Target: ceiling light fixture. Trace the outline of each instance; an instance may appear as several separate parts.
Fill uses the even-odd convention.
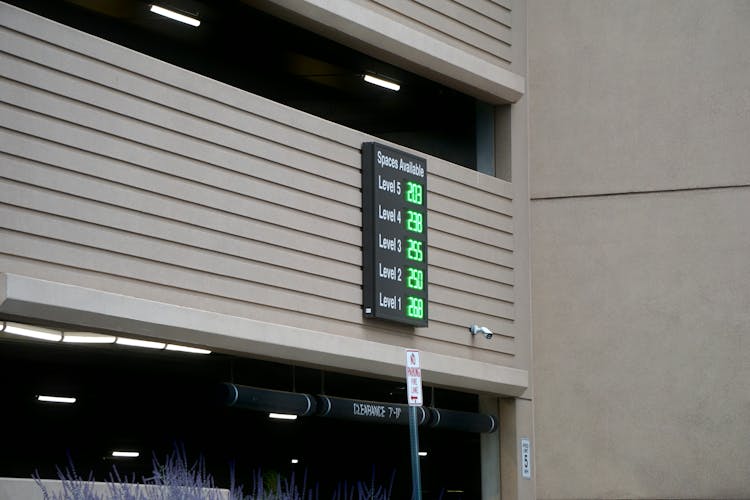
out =
[[[40,340],[59,342],[62,338],[62,332],[60,331],[48,329],[16,323],[4,322],[4,327],[2,331],[5,333],[27,337],[34,338]]]
[[[65,397],[57,396],[41,395],[37,395],[37,400],[41,402],[59,403],[68,404],[73,404],[78,400],[74,397]]]
[[[298,464],[299,462],[299,460],[297,459],[291,459],[291,464]]]
[[[125,458],[135,458],[139,457],[140,453],[137,451],[112,451],[112,457]]]
[[[174,20],[196,27],[200,26],[200,20],[156,5],[150,5],[150,11],[157,14],[168,18]]]
[[[170,344],[166,344],[166,350],[183,352],[197,354],[205,354],[203,355],[211,354],[212,351],[205,349],[196,348],[192,347]]]
[[[117,337],[116,344],[136,347],[140,347],[154,349],[164,349],[165,345],[164,343],[134,339],[123,337]]]
[[[366,74],[364,76],[364,81],[372,84],[377,85],[390,90],[396,91],[400,91],[400,85],[396,83],[391,81],[385,80],[381,78],[372,75]]]
[[[429,454],[425,451],[419,451],[418,454],[421,457],[425,457]]]
[[[283,420],[295,420],[299,417],[298,416],[293,414],[275,413],[269,413],[269,418]]]
[[[75,343],[98,344],[111,344],[116,342],[116,337],[114,336],[100,334],[87,332],[69,332],[65,331],[63,335],[62,341],[66,343]]]

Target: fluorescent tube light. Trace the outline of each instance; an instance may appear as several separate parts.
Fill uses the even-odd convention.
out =
[[[157,342],[134,339],[123,337],[117,337],[116,344],[154,349],[164,349],[166,344]]]
[[[21,324],[8,322],[3,324],[5,325],[3,331],[5,333],[28,337],[43,340],[56,342],[62,340],[62,332],[59,331]]]
[[[299,462],[299,460],[297,459],[291,459],[291,464],[298,464]]]
[[[99,344],[108,344],[115,343],[117,337],[113,336],[87,332],[63,332],[63,337],[62,341],[66,343],[76,343]]]
[[[151,5],[150,10],[152,12],[177,21],[196,27],[200,26],[200,20],[179,13],[156,5]]]
[[[364,75],[364,80],[369,83],[376,85],[395,91],[400,91],[400,85],[394,82],[389,81],[370,75]]]
[[[429,454],[425,451],[419,451],[418,454],[421,457],[425,457]]]
[[[137,451],[113,451],[112,453],[112,457],[129,458],[135,458],[139,457],[140,453]]]
[[[295,420],[299,417],[298,416],[293,414],[273,413],[269,413],[269,418],[275,419],[288,420]]]
[[[41,402],[61,403],[66,404],[74,404],[78,400],[74,397],[66,397],[43,395],[37,395],[37,400]]]
[[[212,351],[204,349],[197,348],[179,345],[167,344],[166,346],[166,350],[183,352],[197,354],[205,354],[203,355],[211,354]]]

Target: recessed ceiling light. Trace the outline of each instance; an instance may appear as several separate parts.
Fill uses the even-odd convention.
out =
[[[59,403],[66,404],[73,404],[78,400],[74,397],[51,396],[47,395],[37,395],[37,400],[41,402]]]
[[[400,91],[400,85],[394,82],[383,79],[372,75],[366,74],[364,76],[364,80],[369,83],[376,85],[395,91]]]
[[[117,337],[113,336],[87,332],[63,332],[63,342],[68,343],[83,343],[108,344],[115,343]]]
[[[269,418],[275,419],[286,420],[295,420],[299,417],[298,416],[293,414],[275,413],[269,413]]]
[[[127,458],[135,458],[139,457],[140,453],[137,451],[112,451],[112,457]]]
[[[134,339],[123,337],[117,337],[116,344],[130,346],[147,348],[156,349],[164,349],[166,344],[157,342]]]
[[[43,340],[56,342],[62,340],[62,332],[60,331],[15,323],[8,322],[4,323],[4,327],[2,331],[5,333]]]
[[[200,26],[200,20],[188,16],[174,11],[166,8],[155,5],[151,5],[150,10],[152,12],[168,18],[174,20],[196,27]]]
[[[205,349],[196,348],[192,347],[170,344],[166,344],[166,350],[183,352],[197,354],[211,354],[212,351]]]

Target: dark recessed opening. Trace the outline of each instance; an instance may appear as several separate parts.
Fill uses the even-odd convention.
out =
[[[186,12],[198,13],[202,23],[198,29],[163,18],[148,11],[149,3],[136,0],[122,0],[115,2],[97,2],[89,0],[10,0],[15,4],[81,30],[206,76],[335,122],[470,168],[476,169],[476,99],[364,54],[257,10],[239,0],[185,1],[171,2]],[[378,74],[401,83],[401,91],[394,92],[363,82],[364,73]]]
[[[249,486],[256,471],[288,477],[306,473],[310,482],[318,484],[323,499],[343,481],[370,480],[374,470],[378,483],[389,483],[395,471],[393,498],[407,498],[410,487],[409,434],[407,426],[356,422],[310,416],[291,422],[273,421],[264,413],[216,405],[209,395],[216,384],[227,381],[272,389],[376,401],[404,403],[404,381],[381,380],[216,353],[206,356],[105,345],[99,346],[4,340],[0,342],[0,374],[2,378],[4,417],[3,458],[0,462],[0,476],[29,478],[34,471],[47,478],[57,477],[55,466],[66,467],[69,455],[83,478],[92,470],[97,480],[106,480],[114,464],[121,474],[139,478],[152,475],[152,454],[162,461],[178,443],[183,446],[190,461],[204,456],[207,469],[222,487],[228,486],[230,463],[234,463],[237,480]],[[467,498],[479,498],[479,434],[440,429],[419,428],[420,448],[429,454],[421,460],[424,498],[438,498],[443,490],[462,490]],[[448,409],[477,412],[477,395],[442,389],[425,387],[425,403]],[[35,400],[36,393],[76,396],[74,405],[43,404]],[[115,449],[141,451],[139,459],[114,459],[108,455]]]

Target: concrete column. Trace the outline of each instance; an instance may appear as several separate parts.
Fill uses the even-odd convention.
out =
[[[500,415],[500,465],[501,499],[506,500],[535,500],[535,482],[534,447],[532,401],[526,399],[516,398],[502,398],[499,405]],[[530,478],[523,477],[521,463],[521,439],[528,439],[530,444]]]

